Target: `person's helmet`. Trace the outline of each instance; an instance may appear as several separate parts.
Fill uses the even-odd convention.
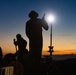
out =
[[[29,14],[30,19],[31,18],[38,17],[38,13],[36,11],[32,10]]]

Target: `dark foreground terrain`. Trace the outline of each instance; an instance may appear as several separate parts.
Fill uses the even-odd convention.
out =
[[[38,63],[37,65],[33,65],[33,67],[32,68],[30,68],[30,71],[29,71],[31,74],[28,75],[76,75],[76,59],[73,59],[73,58],[72,59],[66,59],[66,60],[52,60],[51,62],[50,59],[48,59],[46,58],[46,61],[44,61],[45,62],[39,65]],[[33,74],[32,74],[33,73]]]
[[[64,60],[51,60],[51,62],[49,58],[44,58],[43,60],[42,58],[42,63],[38,64],[40,63],[33,63],[35,64],[30,63],[32,64],[26,63],[28,64],[23,65],[23,70],[21,70],[22,69],[18,66],[18,63],[9,64],[11,67],[11,65],[15,67],[14,69],[16,69],[14,71],[15,75],[76,75],[76,58],[73,59],[73,58],[68,59]],[[20,68],[20,71],[19,69]],[[22,72],[23,72],[23,73],[22,74]],[[1,75],[1,74],[0,73],[0,75]],[[3,73],[3,75],[4,75],[4,74]]]
[[[76,75],[76,59],[66,59],[68,60],[63,60],[59,61],[61,60],[55,61],[54,60],[52,64],[49,68],[48,71],[48,75],[58,75],[56,74],[61,75],[71,75],[69,74],[74,75]]]

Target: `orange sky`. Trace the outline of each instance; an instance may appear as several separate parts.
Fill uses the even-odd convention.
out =
[[[55,35],[53,35],[53,42],[54,50],[53,54],[76,54],[76,45],[74,39],[75,41],[75,37],[74,36],[72,40],[71,41],[69,36],[69,38],[67,37],[65,37],[65,38],[61,36],[62,37],[56,36],[56,37],[55,39]],[[15,35],[11,35],[11,37],[8,33],[7,35],[3,35],[3,38],[0,38],[3,40],[0,40],[0,46],[2,47],[3,53],[3,54],[8,53],[15,53],[16,49],[15,51],[15,47],[13,43],[13,39],[15,38]],[[49,49],[48,47],[50,43],[49,40],[50,42],[49,35],[46,36],[43,31],[43,47],[42,53],[43,55],[46,54],[50,54],[47,52]],[[28,45],[29,47],[29,43],[28,39],[24,33],[22,36],[22,37],[27,40],[27,49],[29,49],[29,48]],[[47,33],[47,32],[46,31],[46,33]]]
[[[53,54],[76,54],[76,45],[74,44],[69,43],[70,41],[71,43],[71,41],[64,39],[65,40],[61,39],[59,41],[59,38],[57,38],[55,39],[54,37],[53,42],[54,50]],[[1,38],[4,40],[1,40],[0,46],[2,47],[3,53],[3,54],[8,53],[15,53],[16,52],[15,47],[13,43],[13,38],[16,36],[8,37],[10,38],[9,40],[7,35],[6,38]],[[49,55],[49,52],[46,52],[50,49],[48,48],[49,44],[49,38],[47,37],[43,37],[43,41],[44,39],[43,44],[43,49],[42,54],[45,55]],[[29,49],[28,44],[29,46],[29,42],[27,38],[26,39],[28,43],[27,44],[27,49]],[[24,38],[25,38],[25,37],[24,36]]]

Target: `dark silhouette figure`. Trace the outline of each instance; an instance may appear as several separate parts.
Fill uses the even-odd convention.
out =
[[[32,62],[40,62],[41,60],[41,56],[43,44],[42,30],[43,27],[45,30],[48,30],[48,25],[46,21],[44,19],[44,15],[42,19],[36,18],[38,17],[38,13],[35,11],[31,11],[28,16],[29,16],[30,19],[26,22],[26,34],[29,39],[29,49],[30,55]]]
[[[1,67],[3,55],[2,52],[2,48],[0,46],[0,67]]]
[[[17,34],[16,36],[17,40],[16,42],[14,38],[14,44],[17,48],[18,45],[18,49],[16,53],[14,54],[17,56],[17,60],[22,63],[25,61],[28,54],[28,50],[26,49],[27,43],[27,41],[23,39],[24,38],[20,35],[22,34]]]
[[[8,64],[14,61],[16,61],[15,55],[11,53],[9,53],[5,55],[2,60],[2,66],[4,67],[8,66]]]

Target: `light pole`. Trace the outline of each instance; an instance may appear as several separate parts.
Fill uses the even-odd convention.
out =
[[[47,17],[47,21],[51,23],[50,28],[50,42],[49,51],[47,52],[50,52],[50,58],[52,58],[52,52],[54,52],[53,48],[55,47],[53,46],[52,45],[52,23],[54,22],[55,18],[53,15],[48,15]]]

